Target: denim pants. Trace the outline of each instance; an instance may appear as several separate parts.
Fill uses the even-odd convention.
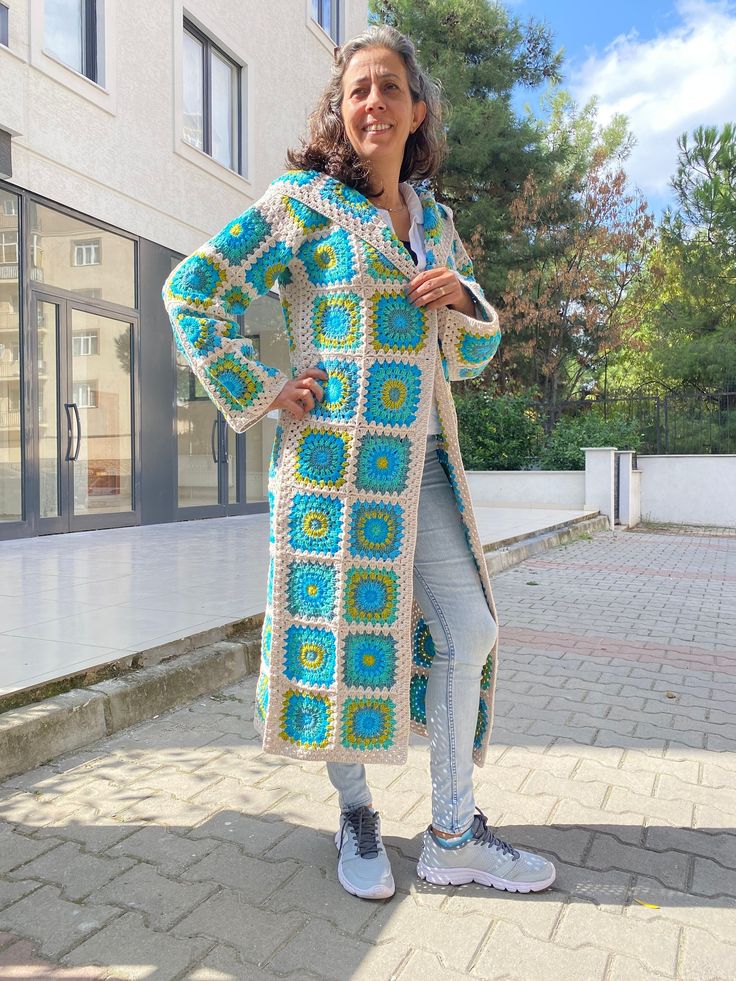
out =
[[[461,833],[471,826],[475,810],[472,753],[479,699],[482,668],[496,638],[497,627],[490,612],[449,480],[437,456],[437,438],[429,435],[419,499],[418,525],[413,574],[414,593],[432,637],[436,651],[430,670],[426,696],[427,724],[429,738],[433,827],[449,833]],[[327,763],[327,771],[332,784],[339,792],[339,804],[343,811],[372,801],[364,765],[359,763]]]

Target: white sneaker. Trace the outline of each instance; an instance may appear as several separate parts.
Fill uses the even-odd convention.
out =
[[[469,833],[469,839],[462,844],[452,847],[442,846],[430,827],[424,832],[424,844],[417,868],[419,877],[435,884],[446,885],[456,885],[475,882],[502,890],[523,893],[540,891],[550,886],[555,881],[556,871],[554,865],[542,857],[529,852],[518,850],[497,837],[487,825],[487,817],[478,810]]]
[[[378,812],[367,806],[361,806],[348,811],[342,811],[340,818],[340,827],[335,836],[335,843],[339,853],[338,862],[338,879],[347,892],[358,897],[368,899],[385,899],[394,895],[395,887],[389,860],[380,835],[380,821]]]

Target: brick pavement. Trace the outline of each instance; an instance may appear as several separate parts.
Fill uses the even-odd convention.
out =
[[[558,548],[495,577],[503,651],[494,739],[486,768],[476,771],[477,801],[510,840],[552,856],[559,869],[554,888],[536,897],[496,893],[475,885],[445,889],[419,881],[414,870],[422,830],[429,820],[427,750],[423,740],[413,740],[407,767],[371,767],[371,778],[397,880],[397,895],[385,904],[350,899],[336,882],[333,834],[337,816],[334,795],[322,767],[263,755],[251,723],[253,678],[89,747],[0,786],[0,978],[102,979],[107,978],[207,981],[295,978],[493,979],[599,981],[675,978],[690,981],[736,978],[736,721],[736,541],[716,537],[615,532]]]

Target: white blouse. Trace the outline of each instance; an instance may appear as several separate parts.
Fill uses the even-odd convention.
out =
[[[424,244],[423,217],[423,210],[421,202],[413,187],[407,182],[400,182],[399,189],[402,197],[409,209],[411,223],[409,234],[409,243],[417,258],[417,268],[419,272],[426,268],[426,254]],[[437,409],[436,399],[432,393],[431,404],[431,412],[428,426],[427,435],[441,433],[441,426]],[[390,227],[394,230],[390,212],[385,209],[376,209]]]

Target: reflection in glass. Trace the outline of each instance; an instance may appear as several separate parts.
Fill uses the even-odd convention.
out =
[[[217,410],[205,391],[192,372],[184,356],[177,351],[177,441],[178,463],[178,507],[189,507],[214,505],[218,503],[217,429]]]
[[[183,41],[183,137],[186,142],[201,150],[204,148],[203,96],[204,92],[203,75],[203,47],[200,41],[185,31]]]
[[[45,46],[47,51],[78,72],[83,73],[83,0],[44,0],[44,18]]]
[[[284,322],[278,298],[272,293],[252,301],[245,314],[245,335],[249,337],[255,348],[258,359],[267,364],[278,368],[291,378],[289,351]],[[277,420],[267,416],[245,432],[246,454],[245,474],[246,484],[246,501],[251,503],[266,501],[268,492],[268,468]]]
[[[237,161],[235,157],[235,150],[237,138],[236,122],[237,96],[237,72],[234,66],[215,51],[211,51],[212,111],[212,155],[215,160],[232,169],[237,169]]]
[[[73,465],[73,506],[75,515],[113,513],[133,510],[132,467],[131,383],[132,327],[128,323],[76,310],[72,310],[72,356],[71,395],[79,413],[79,423],[73,418],[74,439],[71,452],[74,456],[79,436],[79,454]],[[79,354],[75,355],[75,339],[89,338],[95,336],[97,354],[85,354],[86,344],[76,345]]]
[[[36,323],[38,358],[38,393],[37,414],[39,450],[40,514],[41,518],[56,517],[60,512],[59,490],[60,466],[60,454],[58,412],[60,401],[57,368],[58,334],[58,304],[39,301],[36,306]]]
[[[31,255],[30,277],[34,283],[55,286],[80,294],[92,296],[128,307],[134,307],[136,302],[135,275],[135,249],[132,241],[124,237],[88,224],[65,214],[32,202],[30,207]]]
[[[0,521],[16,521],[22,518],[21,380],[19,316],[20,298],[18,274],[18,222],[19,198],[15,195],[0,189]]]

